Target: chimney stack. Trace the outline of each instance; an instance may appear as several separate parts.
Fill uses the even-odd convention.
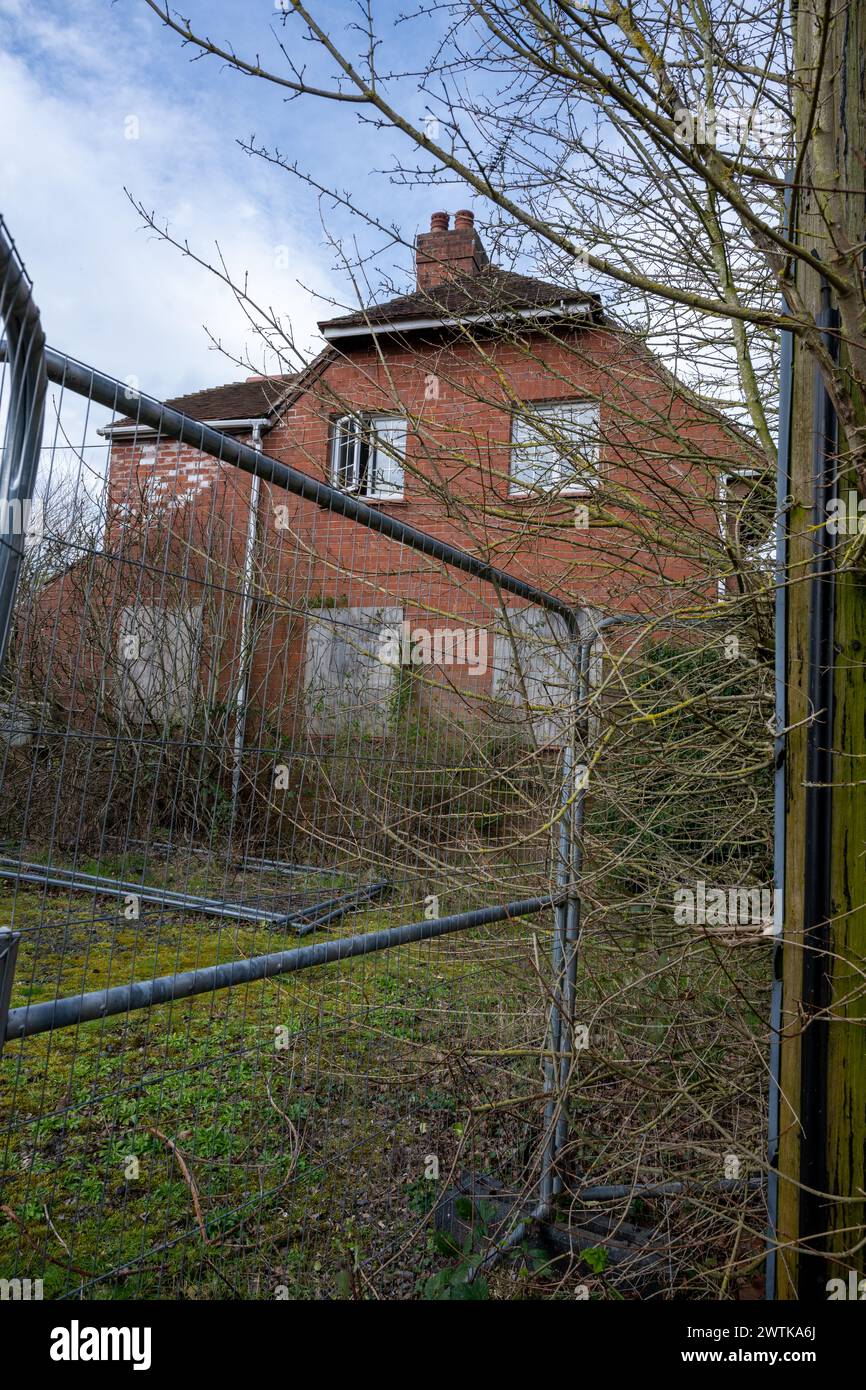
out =
[[[449,229],[449,214],[445,212],[432,213],[430,231],[419,235],[416,242],[416,261],[417,289],[428,290],[445,283],[457,275],[476,275],[488,265],[488,258],[474,226],[474,214],[468,210],[461,210],[455,213],[454,229]]]

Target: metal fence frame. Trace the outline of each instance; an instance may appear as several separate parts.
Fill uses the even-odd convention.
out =
[[[513,1210],[502,1229],[509,1231],[476,1263],[472,1277],[525,1237],[531,1221],[548,1221],[565,1183],[560,1158],[568,1143],[568,1117],[563,1103],[575,1058],[575,1003],[582,906],[580,893],[589,736],[590,673],[595,645],[605,631],[620,624],[647,624],[641,615],[617,615],[590,622],[586,614],[563,599],[263,453],[258,430],[251,445],[169,407],[162,402],[45,345],[28,277],[0,218],[0,315],[7,331],[0,358],[8,364],[9,418],[0,473],[0,506],[31,499],[39,460],[47,381],[132,419],[133,423],[251,475],[256,491],[263,481],[408,548],[555,615],[565,623],[573,682],[569,710],[569,736],[563,748],[555,888],[551,893],[264,954],[13,1008],[10,1004],[20,933],[0,929],[0,1051],[10,1041],[412,944],[463,931],[553,911],[549,1012],[543,1056],[544,1117],[537,1199]],[[200,898],[194,908],[189,896],[116,880],[113,888],[99,876],[77,874],[77,886],[93,893],[140,894],[167,907],[184,897],[183,907],[216,916],[279,918],[253,906]],[[0,666],[8,643],[24,546],[24,535],[0,538]],[[386,883],[357,894],[335,895],[311,909],[282,919],[302,936],[344,915],[350,899],[372,897]],[[770,1104],[770,1156],[776,1143],[777,1031],[780,981],[773,988]],[[668,1183],[639,1189],[614,1185],[583,1189],[584,1200],[604,1200],[643,1191],[662,1195],[683,1190],[683,1183]],[[775,1176],[770,1168],[770,1224],[768,1296],[772,1296]],[[238,690],[235,756],[243,743],[244,685]],[[261,861],[276,871],[295,873],[310,867]],[[23,877],[30,866],[18,864],[17,877]]]
[[[0,465],[0,626],[0,664],[6,649],[14,601],[24,548],[24,528],[20,526],[10,534],[7,522],[16,509],[20,519],[23,505],[32,503],[42,437],[47,380],[44,336],[38,311],[32,296],[32,285],[0,215],[0,322],[6,332],[1,354],[8,367],[7,425]]]
[[[23,504],[31,503],[41,449],[47,379],[45,360],[45,340],[30,281],[3,219],[0,215],[0,323],[5,334],[0,349],[0,358],[6,365],[3,382],[8,387],[6,427],[0,463],[0,653],[1,667],[10,635],[15,598],[24,551],[24,526],[10,527],[9,523],[16,511],[20,522]],[[19,933],[0,928],[0,1054],[2,1049],[20,937]]]
[[[578,760],[579,746],[586,733],[585,716],[592,648],[604,627],[621,620],[605,619],[588,630],[585,614],[560,598],[431,535],[360,502],[356,498],[283,463],[246,444],[56,350],[45,347],[42,374],[62,388],[90,399],[117,413],[135,414],[135,424],[187,445],[399,543],[492,585],[495,591],[512,594],[564,619],[576,677],[570,707],[571,742],[564,747],[556,892],[336,940],[10,1009],[9,1005],[18,941],[12,932],[0,957],[0,1054],[4,1042],[184,998],[487,925],[555,910],[551,951],[552,983],[543,1085],[547,1096],[537,1219],[549,1215],[554,1195],[563,1187],[556,1160],[567,1141],[567,1119],[561,1101],[571,1068],[580,916],[579,880],[585,787]],[[39,451],[31,432],[16,442],[34,473]],[[4,630],[10,625],[15,584],[0,593],[7,605],[0,617]],[[321,925],[337,913],[332,912],[305,929]],[[0,347],[0,356],[14,357],[9,348]]]

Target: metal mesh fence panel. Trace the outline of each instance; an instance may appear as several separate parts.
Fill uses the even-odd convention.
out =
[[[750,1276],[763,1247],[769,960],[779,924],[772,898],[768,792],[772,750],[765,569],[732,569],[732,539],[705,498],[707,457],[688,440],[697,478],[664,464],[665,419],[639,431],[628,480],[603,478],[620,532],[572,544],[586,502],[528,491],[509,513],[501,493],[442,483],[420,419],[413,453],[398,399],[354,411],[312,367],[297,409],[290,376],[274,382],[268,410],[228,430],[196,421],[44,345],[20,265],[8,246],[3,265],[5,492],[39,522],[26,528],[13,506],[4,550],[7,646],[0,693],[0,1279],[40,1281],[46,1297],[433,1298],[540,1295],[707,1296]],[[606,449],[631,429],[647,383],[642,373],[624,383]],[[535,422],[511,439],[526,472],[530,459]],[[749,544],[761,530],[745,500],[736,516]],[[469,390],[457,420],[479,447]],[[425,501],[402,513],[404,484]],[[51,381],[40,449],[44,376]]]
[[[3,692],[0,871],[4,908],[20,937],[4,1058],[4,1268],[37,1270],[52,1293],[319,1295],[357,1282],[400,1294],[416,1289],[434,1197],[467,1174],[490,1176],[516,1194],[536,1183],[542,1130],[543,1070],[553,906],[564,894],[559,852],[563,772],[575,726],[579,635],[562,614],[356,523],[140,423],[132,390],[123,424],[63,382],[54,392],[38,483],[44,525],[18,586]],[[412,923],[423,940],[371,954],[372,936]],[[360,954],[311,965],[303,949],[362,939]]]

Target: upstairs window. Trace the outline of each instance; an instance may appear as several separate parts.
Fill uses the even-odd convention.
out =
[[[598,403],[589,401],[540,403],[525,403],[512,415],[510,490],[511,496],[525,496],[535,492],[586,493],[598,484],[600,423]]]
[[[342,416],[334,421],[331,448],[331,478],[335,486],[364,498],[393,499],[403,497],[407,423],[404,417],[384,415]]]

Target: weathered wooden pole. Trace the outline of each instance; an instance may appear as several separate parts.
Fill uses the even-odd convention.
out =
[[[800,265],[795,272],[798,295],[823,330],[823,349],[842,369],[838,377],[818,370],[816,346],[799,337],[794,348],[791,424],[791,506],[788,516],[786,819],[777,1271],[776,1297],[818,1301],[840,1296],[838,1280],[848,1289],[866,1274],[866,702],[866,546],[857,531],[863,488],[864,367],[866,359],[863,271],[866,229],[866,0],[824,6],[823,0],[805,0],[798,11],[796,36],[798,169],[793,191],[798,243],[818,253],[836,282],[831,292],[815,272]]]

